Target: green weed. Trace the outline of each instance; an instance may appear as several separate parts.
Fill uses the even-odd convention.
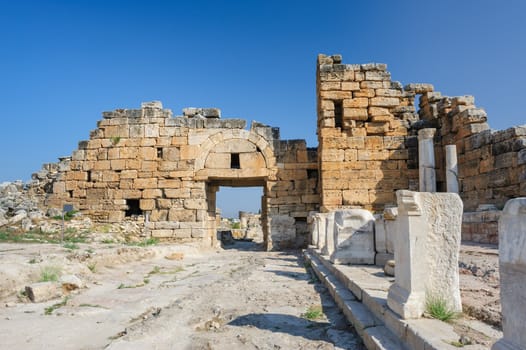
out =
[[[61,268],[56,266],[46,266],[41,269],[41,272],[39,282],[59,281],[58,280],[58,279],[61,273]]]
[[[77,244],[70,242],[68,242],[64,244],[63,247],[67,249],[72,250],[79,249],[79,246]]]
[[[445,322],[449,322],[456,318],[458,318],[459,314],[450,308],[445,298],[437,296],[432,296],[427,298],[426,305],[426,311],[431,317]]]
[[[45,315],[50,315],[56,310],[66,305],[69,298],[67,297],[65,297],[62,302],[58,303],[55,304],[49,307],[45,308]]]
[[[309,320],[313,320],[318,319],[323,317],[323,313],[322,308],[320,305],[312,305],[314,306],[310,306],[305,313],[301,315],[302,317],[307,319]]]

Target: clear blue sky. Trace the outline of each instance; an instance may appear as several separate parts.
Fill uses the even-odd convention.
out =
[[[330,1],[293,0],[185,1],[48,1],[0,0],[0,98],[2,109],[2,132],[0,138],[0,182],[18,179],[26,180],[46,162],[52,162],[76,149],[78,141],[87,139],[101,117],[101,112],[118,108],[139,108],[141,101],[160,100],[177,115],[186,106],[220,107],[224,117],[238,117],[280,127],[282,139],[305,138],[310,146],[316,146],[315,63],[317,53],[342,53],[346,63],[386,62],[394,80],[407,84],[411,82],[429,82],[445,95],[475,94],[477,105],[487,110],[491,127],[498,129],[526,123],[522,104],[526,77],[526,23],[526,0],[369,1],[334,0]]]

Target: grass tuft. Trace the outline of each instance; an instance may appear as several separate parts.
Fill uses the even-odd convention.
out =
[[[54,282],[58,281],[59,277],[61,273],[61,268],[56,266],[46,266],[41,269],[41,272],[39,282],[48,282],[50,281]]]
[[[64,244],[63,247],[67,249],[72,250],[79,249],[79,246],[77,244],[70,242],[68,242]]]
[[[445,298],[436,296],[432,296],[427,298],[426,305],[426,311],[431,317],[445,322],[449,322],[454,319],[459,317],[459,314],[450,308]]]
[[[318,319],[323,317],[323,313],[322,308],[320,305],[313,305],[309,307],[305,313],[301,315],[304,318],[309,320],[313,320]]]
[[[45,308],[45,315],[51,315],[55,310],[60,308],[66,305],[69,298],[67,297],[65,297],[62,302],[54,304],[52,306]]]

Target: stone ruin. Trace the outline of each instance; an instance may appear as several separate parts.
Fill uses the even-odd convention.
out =
[[[40,207],[61,209],[64,204],[71,204],[95,222],[117,223],[132,220],[142,227],[142,235],[177,242],[196,241],[206,245],[217,245],[216,192],[221,186],[262,187],[261,228],[266,249],[306,246],[311,239],[307,221],[310,212],[329,213],[336,210],[361,209],[375,212],[377,259],[387,261],[394,252],[384,230],[391,222],[382,213],[396,206],[396,190],[458,192],[464,207],[461,239],[486,243],[498,243],[497,225],[501,209],[508,199],[526,195],[524,176],[526,168],[526,126],[494,131],[489,128],[485,111],[476,107],[472,96],[447,97],[436,92],[431,84],[402,84],[392,80],[385,64],[343,64],[341,55],[318,55],[316,72],[318,148],[308,148],[304,140],[281,140],[278,128],[254,122],[247,131],[245,119],[221,118],[221,110],[214,108],[185,108],[181,116],[175,116],[159,102],[143,103],[140,109],[120,109],[104,113],[88,140],[79,142],[78,149],[55,165],[48,164],[34,176],[33,189]],[[5,212],[0,219],[10,221]],[[334,241],[330,244],[324,248],[332,249]]]
[[[318,209],[319,197],[317,193],[317,150],[306,147],[304,140],[280,140],[279,129],[253,122],[249,130],[245,130],[246,122],[240,119],[221,119],[219,109],[186,108],[181,116],[173,117],[171,111],[163,108],[160,102],[143,103],[141,109],[105,112],[96,129],[91,132],[89,140],[80,142],[78,150],[73,152],[67,169],[59,175],[46,199],[46,205],[59,208],[67,202],[95,221],[112,222],[134,219],[143,223],[146,235],[165,240],[180,241],[199,241],[206,245],[217,245],[216,194],[220,186],[244,187],[258,186],[263,188],[261,224],[266,249],[279,249],[305,245],[308,234],[306,220],[308,212]]]
[[[24,226],[30,227],[33,219],[43,216],[34,208],[60,208],[69,203],[94,221],[114,223],[133,221],[143,229],[141,235],[176,242],[194,241],[210,246],[219,245],[216,193],[221,186],[262,187],[261,214],[257,217],[239,216],[248,236],[258,237],[268,251],[312,245],[333,264],[373,264],[394,267],[395,282],[389,290],[387,306],[402,318],[419,318],[422,314],[425,300],[432,294],[447,296],[453,311],[461,308],[458,286],[458,253],[461,240],[485,243],[501,243],[500,260],[503,290],[504,338],[495,344],[494,349],[521,348],[526,342],[520,328],[525,302],[520,283],[524,284],[524,199],[513,199],[526,196],[526,125],[499,131],[490,130],[484,109],[476,107],[472,96],[445,97],[429,84],[402,84],[392,80],[385,64],[343,64],[341,55],[320,55],[317,60],[316,79],[318,148],[308,148],[304,140],[281,140],[278,128],[255,122],[246,130],[246,120],[223,118],[217,108],[185,108],[181,116],[175,116],[159,102],[144,102],[140,109],[119,109],[105,113],[88,140],[79,142],[78,149],[57,164],[46,164],[27,187],[6,185],[1,188],[9,198],[0,202],[8,206],[0,207],[0,226],[15,223],[14,217],[25,219]],[[18,197],[20,191],[31,195],[29,202]]]

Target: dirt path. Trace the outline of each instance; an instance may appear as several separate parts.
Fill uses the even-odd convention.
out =
[[[305,269],[298,253],[252,251],[254,247],[238,242],[232,249],[202,253],[186,252],[183,261],[166,260],[163,247],[148,248],[161,250],[163,254],[146,254],[142,261],[97,268],[94,272],[82,270],[80,265],[86,267],[90,259],[80,263],[74,259],[69,269],[79,271],[89,286],[77,294],[72,294],[63,306],[59,306],[49,315],[45,315],[45,309],[64,300],[57,300],[38,304],[15,302],[12,296],[4,301],[5,307],[0,309],[0,349],[43,349],[47,348],[74,349],[321,349],[363,349],[362,345],[326,291]],[[322,310],[321,317],[308,320],[305,314],[309,311],[314,317],[318,308]],[[27,259],[32,256],[15,252]]]

